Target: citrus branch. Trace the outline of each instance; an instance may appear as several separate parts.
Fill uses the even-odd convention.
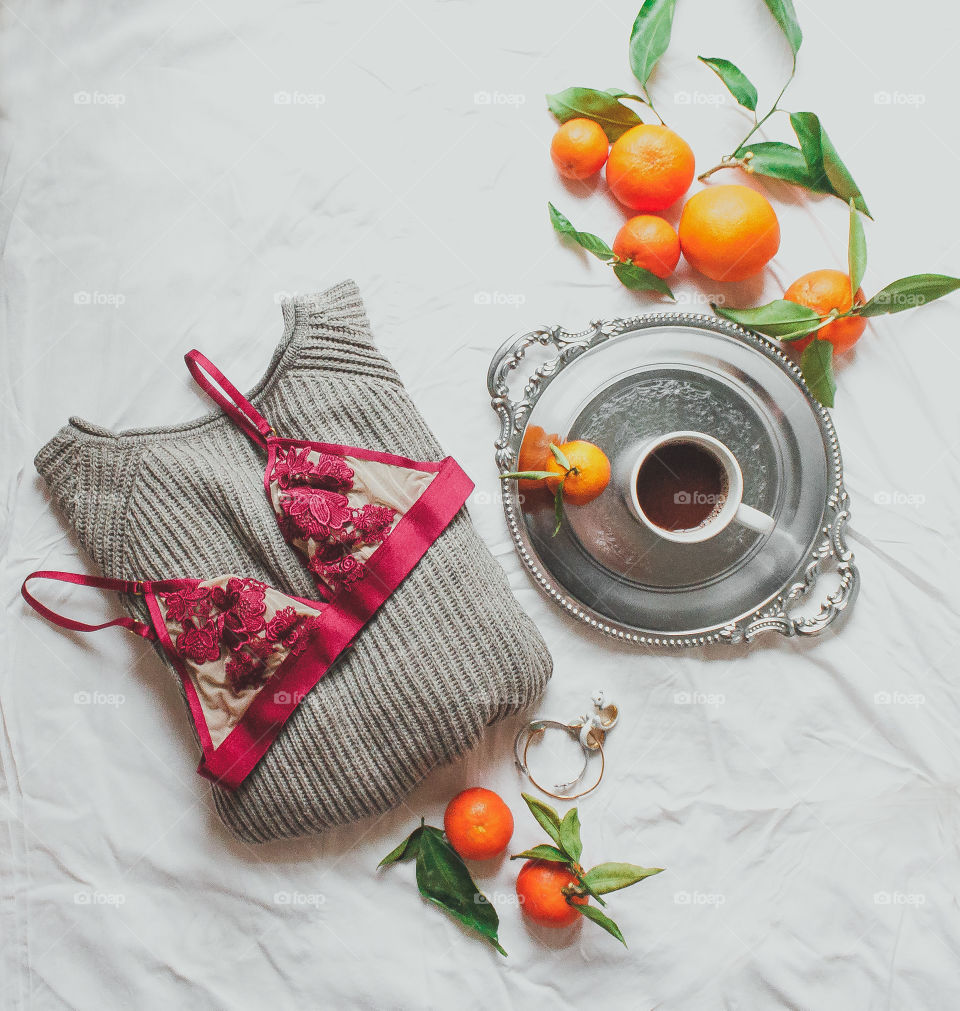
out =
[[[796,57],[794,56],[791,72],[771,108],[764,116],[758,119],[754,112],[754,124],[737,146],[734,151],[740,151],[744,146],[774,113],[788,111],[780,108],[779,104],[795,75],[796,69]],[[748,152],[742,159],[732,154],[724,156],[720,163],[698,176],[699,181],[703,181],[716,172],[722,169],[734,167],[740,167],[748,171],[752,171],[747,163],[752,156],[752,152]]]
[[[662,125],[666,126],[664,119],[656,108],[645,85],[641,85],[641,90],[644,97],[645,103],[657,117]]]

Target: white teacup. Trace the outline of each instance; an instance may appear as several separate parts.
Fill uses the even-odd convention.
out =
[[[733,521],[760,533],[770,534],[776,524],[772,517],[742,502],[744,482],[740,465],[730,449],[717,439],[702,433],[693,431],[675,431],[643,443],[626,476],[624,495],[629,508],[635,518],[660,538],[677,543],[698,543],[716,536]],[[642,467],[651,455],[671,443],[693,444],[711,455],[720,466],[722,486],[717,495],[713,510],[697,526],[671,530],[656,524],[643,511],[638,494],[638,478]]]

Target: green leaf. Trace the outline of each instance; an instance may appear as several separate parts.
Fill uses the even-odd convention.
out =
[[[840,157],[817,116],[811,112],[790,113],[790,120],[814,183],[811,187],[820,192],[832,193],[847,202],[853,199],[858,210],[870,217],[870,213],[861,192]]]
[[[816,192],[832,192],[828,189],[822,189],[818,178],[809,168],[801,150],[795,146],[781,142],[758,142],[743,145],[734,153],[734,157],[744,159],[746,155],[750,154],[749,164],[751,173],[782,180],[799,185]]]
[[[647,269],[626,261],[619,261],[613,264],[614,275],[629,289],[639,291],[653,291],[673,299],[674,295],[666,282]]]
[[[526,793],[522,793],[522,797],[536,820],[555,843],[560,844],[560,829],[561,821],[557,812],[553,807]]]
[[[756,111],[758,96],[756,88],[737,66],[724,58],[709,58],[698,55],[698,59],[713,70],[721,80],[739,104],[751,111]]]
[[[578,863],[582,854],[582,845],[580,831],[580,823],[578,811],[575,806],[567,812],[562,820],[560,827],[560,846],[568,855],[574,863]]]
[[[861,192],[836,150],[825,130],[821,126],[821,142],[824,170],[834,192],[839,197],[847,201],[853,200],[857,209],[872,218]]]
[[[532,848],[511,856],[511,860],[524,858],[569,864],[570,860],[568,855],[556,847],[545,844],[540,844]]]
[[[856,293],[860,286],[865,272],[867,261],[867,253],[864,229],[855,205],[855,201],[850,199],[850,215],[848,245],[848,267],[852,304],[856,298]]]
[[[820,326],[821,320],[815,311],[807,307],[782,299],[755,308],[735,309],[713,304],[714,310],[720,315],[743,326],[768,336],[787,340],[799,338],[812,332]]]
[[[560,481],[556,490],[554,498],[555,520],[555,527],[551,537],[557,537],[562,524],[563,512],[563,491],[566,479],[566,474]]]
[[[572,468],[571,464],[568,458],[558,446],[551,442],[548,446],[557,463],[566,471],[570,471]],[[552,476],[556,475],[548,475]]]
[[[632,94],[616,88],[609,89],[605,89],[604,93],[609,95],[617,99],[622,99],[624,98],[638,101],[644,104],[648,104],[646,100],[643,96]]]
[[[804,350],[801,357],[800,367],[805,381],[810,391],[824,407],[833,407],[836,388],[832,364],[833,346],[828,340],[814,339]]]
[[[612,250],[604,241],[594,234],[578,231],[566,217],[554,207],[553,203],[548,203],[550,219],[555,230],[562,235],[570,238],[596,257],[606,262],[610,262],[614,257]]]
[[[676,0],[645,0],[635,20],[631,33],[629,44],[629,56],[632,71],[641,84],[645,87],[655,66],[669,45]]]
[[[793,5],[791,0],[763,0],[782,30],[792,50],[795,59],[802,43],[802,34]]]
[[[642,123],[640,116],[634,110],[618,101],[619,97],[636,98],[625,93],[614,94],[610,91],[603,91],[582,87],[570,87],[558,93],[546,95],[547,104],[550,111],[561,124],[575,118],[587,118],[599,124],[611,142],[615,141],[628,130]]]
[[[421,820],[421,826],[417,828],[394,849],[379,862],[378,869],[385,867],[398,862],[414,859],[418,854],[420,839],[425,829]]]
[[[498,938],[499,917],[494,907],[477,887],[463,862],[450,845],[439,834],[425,833],[421,837],[416,866],[416,878],[420,893],[428,900],[448,912],[459,921],[482,936],[501,954],[507,954],[500,944]]]
[[[554,477],[557,475],[553,472],[541,471],[525,471],[521,472],[516,472],[504,473],[500,475],[500,480],[507,479],[540,480],[550,477]]]
[[[859,311],[859,316],[868,317],[898,312],[911,308],[915,308],[948,294],[960,288],[960,278],[936,274],[919,274],[896,280],[885,287],[871,298]]]
[[[646,878],[662,872],[663,868],[646,868],[627,863],[610,862],[597,865],[584,874],[584,880],[596,894],[604,894],[630,886]]]
[[[819,119],[814,113],[806,112],[790,113],[790,121],[808,167],[815,171],[822,171],[822,157],[821,128]]]
[[[616,923],[595,906],[587,904],[570,903],[578,912],[586,918],[596,923],[622,943],[626,948],[626,943],[620,930]]]

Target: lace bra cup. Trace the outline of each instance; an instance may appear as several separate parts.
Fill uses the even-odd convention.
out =
[[[263,485],[285,539],[301,554],[317,586],[318,600],[294,598],[258,580],[227,574],[204,580],[185,578],[150,581],[121,580],[52,571],[32,572],[21,588],[25,600],[46,619],[74,631],[92,631],[118,624],[160,644],[181,678],[203,752],[198,772],[228,788],[236,788],[261,759],[291,714],[454,518],[474,486],[452,457],[431,463],[354,447],[282,438],[199,351],[184,356],[194,378],[242,429],[268,452]],[[36,577],[144,595],[151,619],[149,626],[128,616],[98,625],[87,625],[59,615],[34,599],[26,584]]]
[[[429,512],[430,501],[459,498],[454,515],[474,486],[450,456],[438,463],[415,461],[401,456],[340,445],[283,438],[224,375],[199,351],[193,350],[184,355],[187,367],[198,384],[252,440],[267,451],[264,487],[285,540],[299,552],[312,575],[320,596],[326,599],[342,587],[349,587],[369,576],[367,564],[373,554],[400,529],[400,520],[411,515],[418,524],[420,512]]]
[[[207,580],[184,578],[155,581],[130,581],[43,570],[28,575],[20,591],[29,605],[50,622],[73,631],[92,631],[121,625],[146,639],[158,641],[181,678],[203,753],[198,772],[228,788],[236,788],[264,754],[297,705],[349,643],[356,631],[332,604],[291,597],[255,579],[224,575]],[[26,587],[33,579],[47,579],[144,596],[151,620],[149,624],[125,616],[96,626],[69,619],[36,600]]]

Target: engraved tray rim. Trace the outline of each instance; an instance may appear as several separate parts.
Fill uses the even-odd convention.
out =
[[[662,312],[594,321],[582,331],[572,332],[555,323],[512,335],[494,354],[488,371],[487,384],[492,406],[500,418],[501,431],[495,443],[495,461],[501,475],[514,469],[526,423],[538,399],[551,381],[585,352],[629,333],[668,325],[713,331],[740,341],[773,361],[795,382],[813,410],[824,441],[828,471],[827,494],[820,535],[798,566],[799,576],[729,622],[688,632],[657,632],[610,620],[579,600],[556,579],[537,554],[523,520],[516,482],[503,487],[502,500],[509,533],[521,560],[539,588],[565,611],[605,635],[636,645],[683,648],[720,643],[732,644],[747,643],[768,632],[805,637],[819,636],[850,608],[860,588],[860,574],[843,535],[850,512],[838,439],[828,411],[811,394],[797,365],[773,341],[719,317],[690,313]],[[840,581],[838,587],[821,601],[818,613],[809,617],[792,617],[787,611],[812,591],[827,562],[834,563]],[[532,371],[518,400],[511,397],[508,384],[512,373],[519,367],[529,349],[537,345],[555,350],[557,355]]]

